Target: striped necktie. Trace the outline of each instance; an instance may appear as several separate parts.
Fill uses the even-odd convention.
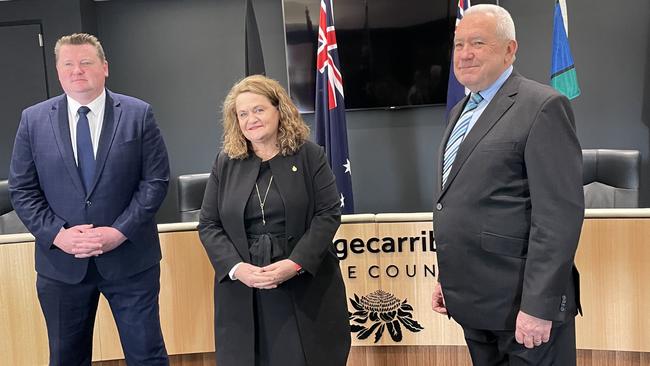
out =
[[[79,118],[77,122],[76,135],[78,169],[87,193],[91,188],[95,173],[95,168],[96,164],[87,114],[91,110],[87,107],[83,106],[78,109]]]
[[[478,93],[472,93],[462,113],[453,129],[445,147],[443,163],[442,183],[442,187],[444,187],[461,143],[466,135],[471,120],[474,112],[478,105],[484,98]]]

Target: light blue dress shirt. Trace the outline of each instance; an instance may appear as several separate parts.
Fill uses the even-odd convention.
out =
[[[484,90],[478,92],[483,98],[474,111],[473,115],[470,121],[466,135],[470,132],[473,127],[493,98],[497,92],[505,82],[511,74],[513,70],[513,66],[512,65],[508,67],[494,83]]]

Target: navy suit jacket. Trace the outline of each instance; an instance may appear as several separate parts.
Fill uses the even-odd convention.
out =
[[[107,279],[125,278],[150,268],[161,260],[160,246],[154,217],[166,194],[169,180],[169,164],[165,145],[149,104],[135,98],[107,91],[104,118],[96,156],[97,164],[94,182],[87,193],[84,189],[73,153],[68,118],[67,100],[64,94],[25,109],[22,114],[15,141],[11,164],[9,181],[12,203],[18,215],[36,239],[35,259],[37,272],[41,275],[71,284],[80,282],[86,274],[89,259],[78,259],[53,245],[53,241],[60,229],[82,224],[114,227],[126,236],[127,240],[114,250],[94,258],[100,274]]]

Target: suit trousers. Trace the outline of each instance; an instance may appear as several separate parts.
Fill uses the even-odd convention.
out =
[[[91,365],[93,332],[95,318],[100,293],[106,297],[116,322],[127,365],[168,365],[168,359],[160,326],[159,312],[160,268],[159,264],[130,277],[117,280],[106,280],[100,276],[93,258],[90,258],[86,277],[79,284],[67,284],[38,274],[36,284],[38,296],[47,327],[50,353],[50,366],[64,366]]]
[[[544,343],[540,346],[529,349],[516,342],[514,331],[497,331],[481,330],[463,327],[465,337],[474,366],[576,366],[575,318],[572,318],[566,322],[552,328],[549,342]]]

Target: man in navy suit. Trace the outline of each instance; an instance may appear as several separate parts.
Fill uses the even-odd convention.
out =
[[[12,202],[18,215],[36,239],[35,254],[38,296],[47,326],[50,351],[50,365],[90,365],[94,322],[100,292],[108,300],[117,325],[127,365],[168,365],[168,360],[160,327],[158,303],[161,251],[154,217],[166,194],[169,180],[169,167],[166,148],[150,106],[141,100],[111,92],[105,88],[108,66],[102,47],[96,37],[86,34],[71,34],[58,40],[55,47],[57,75],[65,93],[23,110],[11,162],[9,182]]]

